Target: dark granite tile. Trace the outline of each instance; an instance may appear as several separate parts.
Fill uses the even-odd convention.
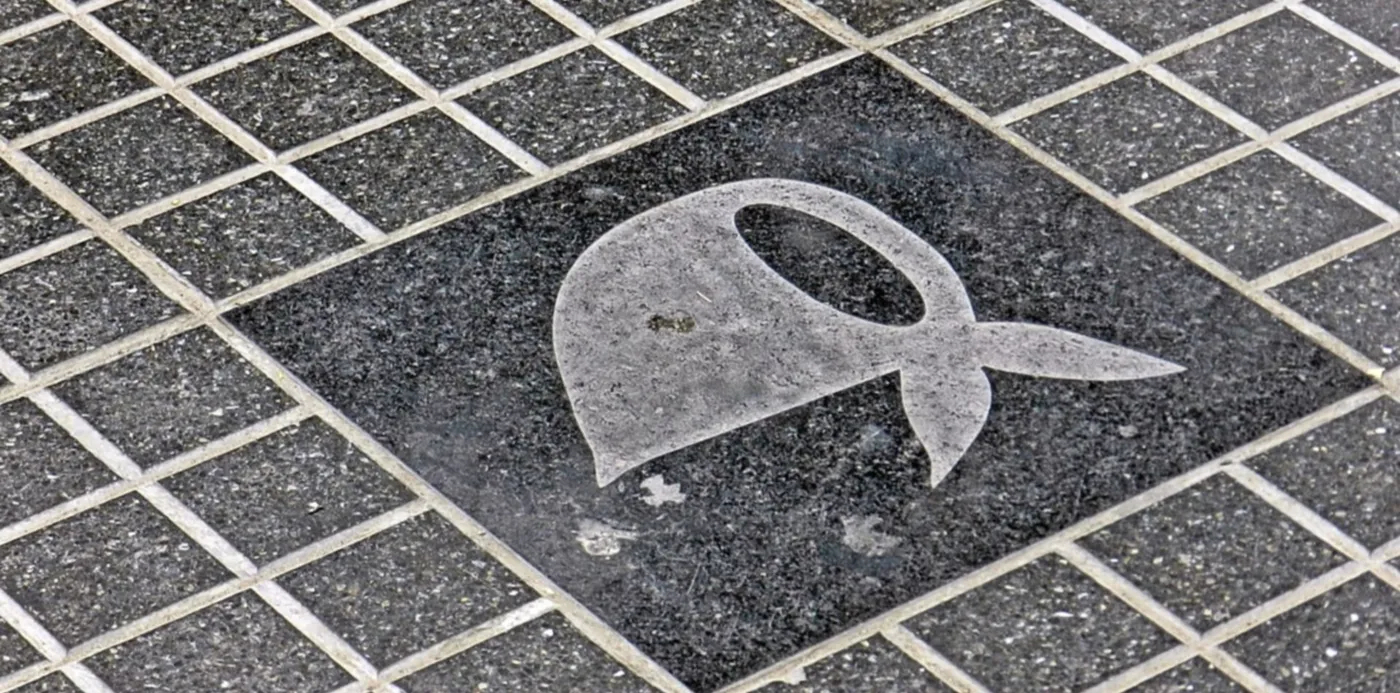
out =
[[[1172,43],[1262,5],[1269,0],[1159,0],[1151,2],[1136,0],[1065,0],[1064,4],[1090,21],[1139,51],[1148,52]]]
[[[879,62],[866,56],[339,267],[229,314],[228,319],[553,579],[696,690],[711,690],[921,594],[1372,383],[1069,184]],[[1180,374],[1147,380],[1093,383],[1021,376],[988,369],[994,397],[986,426],[947,478],[931,489],[929,460],[905,413],[899,374],[831,384],[833,394],[659,457],[603,488],[556,367],[553,324],[557,293],[575,260],[608,230],[641,212],[720,183],[765,177],[806,180],[849,193],[882,210],[945,256],[963,282],[979,320],[1045,324],[1141,350],[1185,366]],[[874,292],[868,254],[806,250],[825,236],[800,223],[768,258],[816,258],[791,274],[801,287],[826,286],[830,305],[864,305],[880,323],[898,324],[907,307],[900,292]],[[798,331],[787,342],[801,350],[821,333]],[[648,367],[627,363],[645,384],[657,377]]]
[[[426,513],[279,579],[285,587],[355,648],[381,667],[530,601],[537,596],[440,516]]]
[[[15,631],[5,621],[0,621],[0,677],[4,676],[44,660],[43,656],[36,651]]]
[[[1082,544],[1199,631],[1206,631],[1341,564],[1347,559],[1260,499],[1221,474],[1081,540]]]
[[[54,673],[17,689],[14,693],[83,693],[61,673]]]
[[[6,165],[0,162],[0,258],[7,257],[66,234],[80,230],[76,221]]]
[[[311,24],[310,19],[281,0],[128,0],[98,11],[95,16],[169,72],[178,75],[239,54]]]
[[[561,0],[560,4],[594,26],[600,28],[627,17],[661,4],[666,0]]]
[[[416,0],[357,23],[354,28],[424,79],[440,89],[455,85],[537,53],[575,37],[572,33],[523,0]]]
[[[840,49],[840,45],[770,0],[708,0],[663,17],[617,37],[620,43],[702,98],[714,99],[730,95]]]
[[[321,0],[317,4],[323,9],[334,15],[339,15],[369,4],[375,0]]]
[[[1060,558],[1051,556],[1040,560],[909,620],[909,627],[961,668],[996,691],[1078,691],[1172,647],[1176,641]]]
[[[334,690],[354,680],[253,593],[245,591],[165,626],[87,659],[95,674],[118,690],[176,693],[229,690],[265,693],[305,693]]]
[[[11,138],[52,124],[152,85],[72,22],[64,23],[0,47],[0,136]]]
[[[1025,0],[1012,0],[994,5],[896,45],[892,51],[932,78],[984,110],[994,114],[1052,92],[1123,62],[1111,53]]]
[[[815,5],[822,8],[858,31],[868,36],[874,36],[946,7],[956,4],[955,0],[813,0]]]
[[[1400,151],[1391,145],[1400,138],[1400,93],[1382,99],[1303,134],[1290,142],[1303,151],[1390,204],[1400,206]]]
[[[1368,573],[1271,620],[1224,645],[1225,649],[1285,691],[1327,693],[1346,691],[1374,691],[1380,693],[1400,687],[1400,593]]]
[[[300,168],[387,232],[462,203],[522,176],[522,172],[501,155],[446,116],[436,110],[417,115],[298,162]]]
[[[236,547],[260,565],[414,499],[413,495],[321,421],[313,419],[282,431],[166,480],[165,486]]]
[[[145,277],[102,241],[91,240],[0,275],[0,347],[27,368],[34,370],[49,366],[181,313],[180,308],[148,283]]]
[[[233,577],[138,495],[129,494],[0,547],[0,585],[65,645],[72,646]]]
[[[271,172],[153,218],[126,231],[212,298],[223,298],[360,243],[358,237]]]
[[[5,495],[0,501],[0,526],[6,526],[38,512],[86,493],[115,480],[115,476],[28,400],[20,399],[0,405],[0,479],[4,480]]]
[[[1380,219],[1329,186],[1307,174],[1272,152],[1263,151],[1137,205],[1138,209],[1246,277],[1255,277],[1381,223]]]
[[[1330,332],[1388,367],[1400,364],[1400,311],[1400,266],[1396,263],[1400,248],[1400,238],[1389,237],[1270,290],[1273,294]]]
[[[1400,54],[1400,6],[1390,0],[1310,0],[1307,4],[1343,26],[1375,44],[1394,55]]]
[[[1164,62],[1163,66],[1263,127],[1274,129],[1394,77],[1394,73],[1291,12],[1281,11]]]
[[[1200,659],[1193,659],[1130,689],[1131,693],[1244,693],[1245,689],[1221,673],[1207,662]]]
[[[246,154],[169,97],[161,97],[42,142],[27,150],[28,154],[56,175],[105,215],[115,215],[206,181],[253,162]]]
[[[146,467],[279,413],[293,405],[291,400],[212,333],[203,329],[188,332],[61,383],[53,390],[134,461]]]
[[[1112,192],[1122,193],[1247,140],[1247,138],[1158,82],[1142,74],[1133,74],[1012,125],[1014,129]]]
[[[803,681],[797,684],[775,683],[760,689],[765,693],[950,693],[951,689],[940,682],[930,673],[883,639],[874,638],[859,643],[806,667],[803,672]]]
[[[685,112],[682,108],[650,85],[593,48],[587,48],[466,96],[459,102],[546,163],[555,164],[576,157]]]
[[[456,691],[624,691],[641,693],[655,690],[640,680],[579,633],[559,613],[552,613],[522,625],[396,683],[408,693],[450,693]]]
[[[1374,548],[1400,536],[1400,433],[1400,406],[1388,399],[1383,399],[1249,461],[1248,465],[1354,538]]]
[[[7,30],[46,16],[55,13],[54,9],[42,0],[0,0],[0,31]]]

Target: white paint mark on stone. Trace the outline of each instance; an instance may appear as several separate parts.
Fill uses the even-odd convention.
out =
[[[880,532],[874,528],[884,520],[877,515],[857,515],[840,518],[844,529],[842,543],[855,552],[872,557],[882,556],[895,548],[903,542],[904,538]]]
[[[596,556],[613,556],[621,551],[622,541],[634,541],[640,537],[638,533],[618,528],[607,523],[589,519],[584,519],[579,522],[579,527],[576,533],[576,539],[588,554]]]
[[[643,497],[643,502],[655,508],[669,502],[679,504],[683,502],[687,496],[679,490],[680,484],[667,484],[661,474],[648,477],[641,482],[640,487],[648,492],[648,496]]]

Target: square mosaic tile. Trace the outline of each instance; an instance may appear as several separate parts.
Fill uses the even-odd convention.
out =
[[[1161,0],[1153,2],[1141,2],[1137,0],[1065,0],[1063,4],[1134,48],[1145,53],[1178,41],[1237,15],[1266,4],[1267,0],[1212,0],[1208,2],[1197,0]]]
[[[953,689],[948,688],[926,670],[881,637],[861,642],[804,668],[801,683],[773,683],[760,690],[766,693],[833,693],[837,691],[852,693],[951,693]]]
[[[1400,7],[1389,0],[1310,0],[1307,4],[1348,29],[1395,55],[1400,54]]]
[[[994,5],[895,45],[892,51],[938,82],[985,111],[994,114],[1064,87],[1123,62],[1111,53],[1026,0],[1012,0]]]
[[[1400,363],[1400,286],[1400,269],[1395,262],[1400,248],[1400,238],[1393,236],[1354,252],[1271,290],[1273,294],[1336,336],[1389,368]]]
[[[874,2],[866,0],[813,0],[813,4],[825,10],[854,29],[868,36],[874,36],[934,12],[956,4],[956,0],[881,0]]]
[[[144,276],[107,245],[97,240],[91,240],[0,275],[0,348],[30,370],[44,368],[181,313],[180,308],[151,285]]]
[[[0,47],[0,136],[12,138],[60,121],[145,88],[153,86],[74,23],[66,22]]]
[[[6,165],[0,162],[0,258],[8,257],[53,239],[82,229],[76,221]]]
[[[1130,689],[1131,693],[1244,693],[1245,689],[1201,659],[1193,659]]]
[[[0,31],[7,30],[46,16],[56,11],[43,0],[0,0]]]
[[[1306,132],[1290,141],[1300,149],[1391,205],[1400,205],[1400,155],[1391,144],[1400,138],[1400,94],[1394,94]]]
[[[311,20],[282,0],[127,0],[99,10],[95,16],[170,73],[179,75],[244,52],[312,24]]]
[[[593,48],[587,48],[468,95],[458,102],[547,163],[557,164],[684,113],[684,109],[647,83]]]
[[[7,526],[40,511],[70,500],[116,480],[115,476],[28,400],[22,399],[0,404],[0,479],[5,479],[6,492],[0,502],[0,527]]]
[[[7,675],[31,665],[44,661],[44,657],[32,648],[26,640],[10,627],[7,623],[0,621],[0,676]]]
[[[600,28],[652,7],[663,4],[666,0],[561,0],[560,4],[594,26]]]

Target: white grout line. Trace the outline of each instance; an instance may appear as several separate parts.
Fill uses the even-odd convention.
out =
[[[11,256],[0,259],[0,275],[43,259],[91,239],[93,235],[91,231],[86,229],[82,229],[48,241]]]
[[[1400,222],[1391,222],[1382,224],[1339,241],[1271,271],[1254,279],[1250,283],[1256,290],[1268,290],[1328,264],[1333,261],[1388,238],[1400,230]]]
[[[93,122],[135,107],[164,95],[165,91],[157,87],[149,87],[95,107],[59,121],[23,134],[10,140],[10,146],[19,149],[27,148],[44,141],[49,140]]]
[[[990,690],[902,624],[896,624],[883,629],[880,633],[882,637],[896,647],[947,686],[958,693],[991,693]]]
[[[6,30],[0,33],[0,49],[8,44],[55,26],[63,22],[67,19],[62,13],[52,13],[39,18]]]
[[[296,168],[286,165],[279,165],[273,169],[280,178],[329,214],[363,241],[370,243],[382,240],[385,236],[384,232],[308,176]]]
[[[1320,12],[1303,4],[1296,4],[1288,8],[1295,14],[1348,45],[1353,49],[1389,69],[1400,73],[1400,59],[1366,39],[1337,23]]]
[[[68,653],[61,643],[41,624],[8,594],[0,589],[0,621],[6,623],[31,645],[42,656],[51,664],[64,660]],[[82,693],[113,693],[112,689],[82,663],[71,663],[58,668]],[[0,690],[6,690],[5,682],[11,678],[23,675],[36,666],[28,668],[0,678]]]

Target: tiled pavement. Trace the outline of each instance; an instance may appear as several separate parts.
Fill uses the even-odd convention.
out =
[[[1400,691],[1400,437],[1400,286],[1400,4],[1389,0],[964,0],[564,0],[0,1],[0,375],[0,691],[792,690],[797,691]],[[691,505],[650,498],[651,516],[603,516],[590,543],[567,513],[624,512],[570,488],[568,444],[545,441],[558,417],[491,393],[557,379],[548,363],[529,374],[536,285],[626,214],[711,184],[762,173],[845,185],[930,238],[960,271],[982,317],[1058,323],[1158,350],[1190,366],[1178,390],[1037,390],[999,378],[992,425],[935,498],[971,520],[937,525],[920,497],[846,519],[833,495],[868,496],[797,462],[789,474],[750,468],[750,482],[809,494],[828,505],[785,505],[665,466]],[[852,297],[837,263],[804,265],[793,265],[849,311],[891,321],[900,308],[899,285]],[[889,383],[873,382],[791,426],[820,443],[848,409],[877,420]],[[860,448],[913,468],[902,422],[860,427]],[[1064,469],[988,476],[1000,450],[1021,459],[1063,458]],[[725,522],[772,535],[772,542],[677,538]],[[775,428],[719,441],[721,458],[767,448]],[[876,548],[800,544],[862,526]],[[1023,392],[1063,405],[1029,425],[1017,418]],[[905,481],[851,464],[878,491]],[[791,445],[781,455],[847,455]],[[471,436],[435,421],[472,422]]]

